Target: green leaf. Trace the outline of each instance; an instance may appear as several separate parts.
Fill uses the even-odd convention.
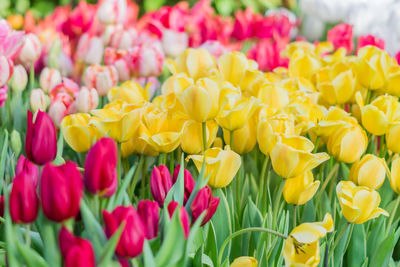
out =
[[[180,205],[183,205],[184,193],[184,168],[182,167],[179,172],[177,180],[171,188],[168,193],[166,197],[164,202],[165,204],[163,205],[167,205],[173,200],[177,201]],[[184,166],[184,155],[182,155],[181,160],[181,166]]]
[[[212,220],[209,224],[208,230],[205,247],[205,254],[207,254],[215,265],[217,265],[217,250],[218,252],[215,229],[214,228]]]
[[[385,235],[385,226],[384,224],[385,220],[383,216],[371,221],[372,225],[367,238],[367,254],[368,258],[371,258],[379,248],[379,245],[382,241]]]
[[[15,241],[16,244],[19,252],[23,258],[25,262],[28,267],[44,267],[49,266],[46,262],[36,251],[19,241]]]
[[[223,15],[229,15],[233,12],[234,6],[234,1],[228,0],[215,0],[215,2],[216,8],[219,13]]]
[[[148,11],[157,10],[162,6],[164,5],[165,1],[166,0],[144,0],[143,5],[145,10]]]
[[[356,224],[355,226],[354,224],[353,232],[346,255],[346,261],[348,266],[350,267],[355,266],[353,267],[358,267],[362,265],[365,260],[367,256],[367,246],[366,241],[367,243],[366,236],[364,226],[363,224]]]
[[[122,222],[117,230],[111,237],[105,245],[101,252],[99,259],[100,258],[98,265],[100,267],[108,267],[111,261],[115,251],[115,249],[120,239],[120,237],[125,226],[125,222]]]
[[[55,224],[49,221],[42,215],[41,217],[41,221],[40,222],[39,220],[37,225],[40,225],[40,234],[42,238],[45,242],[44,243],[44,256],[47,263],[51,266],[61,266],[61,257],[59,249],[57,239],[58,241],[57,235],[55,231]]]
[[[56,157],[53,161],[53,164],[58,165],[64,164],[65,162],[65,161],[62,156],[63,150],[64,138],[62,132],[60,131],[59,137],[57,143],[57,153]]]
[[[399,237],[400,229],[400,228],[395,232],[391,232],[380,244],[377,250],[372,257],[370,262],[370,266],[388,266],[389,261],[395,245]]]
[[[215,228],[217,247],[220,248],[225,239],[232,233],[232,222],[231,215],[228,203],[226,198],[224,194],[221,189],[216,189],[213,193],[214,196],[220,198],[220,202],[216,211],[212,218],[212,222]],[[229,245],[227,249],[225,249],[224,254],[224,258],[227,257],[227,254],[230,250]]]
[[[132,180],[134,174],[137,168],[138,163],[135,163],[128,172],[125,176],[123,180],[122,185],[118,187],[116,194],[113,195],[110,199],[107,205],[107,210],[112,210],[116,205],[120,205],[122,202],[124,193],[125,193]]]
[[[191,214],[191,210],[190,208],[195,196],[197,195],[197,192],[207,184],[210,176],[210,173],[205,179],[205,161],[203,161],[202,167],[195,184],[195,186],[185,206],[186,210],[190,216]]]
[[[147,267],[151,267],[156,266],[155,259],[149,244],[147,240],[145,240],[144,245],[143,252],[144,262],[144,266]]]
[[[94,250],[98,256],[98,252],[102,251],[103,245],[106,244],[107,240],[105,235],[103,229],[100,224],[95,218],[95,217],[90,210],[86,204],[84,200],[82,200],[80,206],[82,219],[84,223],[85,229],[88,233],[88,237],[89,239],[92,243]]]

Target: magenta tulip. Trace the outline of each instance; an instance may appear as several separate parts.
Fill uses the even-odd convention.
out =
[[[95,266],[95,258],[93,249],[91,244],[88,240],[78,237],[74,236],[66,227],[62,227],[59,233],[59,244],[60,248],[64,261],[64,267],[88,267]]]
[[[215,212],[218,206],[220,199],[212,196],[212,192],[210,188],[211,187],[206,186],[205,187],[199,190],[194,199],[192,204],[191,205],[191,209],[193,222],[197,220],[197,218],[204,212],[202,211],[206,211],[206,214],[203,220],[201,225],[203,226],[205,224],[211,219]]]
[[[184,233],[185,239],[187,239],[189,234],[190,228],[190,221],[189,216],[185,208],[183,206],[178,209],[180,213],[180,219]],[[179,203],[175,201],[171,201],[168,205],[168,207],[167,207],[170,219],[171,219],[175,211],[179,205]]]
[[[157,202],[149,200],[142,200],[138,203],[137,210],[141,218],[145,228],[145,235],[146,239],[152,239],[156,237],[157,237],[158,232],[159,218],[159,207]]]
[[[163,205],[166,197],[173,184],[172,181],[171,176],[168,169],[165,165],[161,165],[157,167],[154,167],[152,172],[151,175],[150,186],[153,197],[158,203],[161,208]]]
[[[18,159],[16,167],[15,174],[18,175],[23,172],[24,172],[33,180],[35,187],[37,186],[39,178],[39,167],[30,161],[22,155]]]
[[[195,183],[190,172],[186,169],[184,169],[184,203],[185,205],[190,196],[194,188],[195,184]],[[180,165],[177,165],[174,171],[172,181],[173,179],[173,183],[175,183],[179,174],[180,169]]]

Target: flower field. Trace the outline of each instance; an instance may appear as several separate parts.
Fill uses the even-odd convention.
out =
[[[400,266],[400,50],[400,38],[385,31],[395,28],[397,2],[383,1],[381,18],[374,27],[359,18],[357,1],[337,1],[344,5],[326,1],[196,1],[184,2],[113,0],[89,1],[68,1],[5,0],[0,6],[0,104],[0,266],[65,267],[177,267],[352,266]],[[362,6],[366,14],[372,14],[374,4]],[[392,11],[383,8],[392,6]]]

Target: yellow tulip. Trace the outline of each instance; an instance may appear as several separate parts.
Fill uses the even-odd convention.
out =
[[[330,107],[327,114],[323,120],[319,121],[318,125],[314,128],[312,130],[317,136],[321,136],[323,141],[327,142],[330,136],[332,136],[334,132],[343,128],[344,127],[349,127],[352,125],[358,125],[357,120],[344,110],[338,107]]]
[[[379,207],[381,200],[380,196],[378,192],[374,190],[364,186],[357,186],[351,181],[342,181],[337,185],[336,190],[337,196],[344,216],[349,222],[357,224],[361,224],[369,220],[377,217],[381,215],[388,216],[387,212]]]
[[[236,258],[232,263],[230,266],[231,267],[256,267],[258,266],[258,262],[255,258],[246,256],[241,256],[243,257]]]
[[[358,59],[357,66],[358,78],[361,84],[365,87],[371,90],[379,89],[383,87],[387,81],[387,76],[392,63],[390,56],[383,50],[374,46],[367,45],[359,49],[357,55]]]
[[[106,105],[103,109],[92,110],[91,113],[99,119],[93,122],[93,123],[105,137],[108,135],[116,141],[122,143],[130,140],[133,136],[138,128],[141,118],[142,114],[142,110],[141,106],[129,104],[125,103],[120,100],[116,100]]]
[[[212,147],[223,148],[223,141],[220,137],[216,137],[212,146]]]
[[[297,50],[291,55],[289,63],[288,72],[290,77],[302,77],[307,79],[313,81],[315,73],[321,68],[321,62],[319,58],[314,54],[305,50]]]
[[[245,126],[233,132],[233,143],[232,150],[239,154],[245,154],[251,151],[252,151],[256,144],[257,139],[256,138],[256,126],[255,117],[253,114],[245,124]],[[230,137],[230,131],[223,129],[223,133],[224,139],[226,144],[231,144]]]
[[[400,124],[396,124],[392,126],[391,126],[388,131],[386,135],[386,144],[389,150],[395,153],[400,153],[400,141],[399,143],[400,137]]]
[[[184,127],[181,138],[181,147],[184,152],[190,154],[197,154],[203,151],[202,124],[193,120],[191,120],[186,122]],[[206,122],[206,133],[207,147],[210,147],[213,143],[216,137],[218,130],[218,124],[214,120],[210,120]]]
[[[392,190],[398,194],[400,194],[400,158],[398,154],[396,154],[393,158],[392,164],[391,167],[391,174],[389,177],[389,179]]]
[[[191,48],[187,49],[173,61],[167,59],[167,65],[173,74],[182,73],[186,73],[187,75],[195,80],[205,77],[209,76],[212,69],[216,68],[216,63],[214,58],[207,50],[203,49],[196,49]]]
[[[308,171],[298,176],[293,178],[291,178],[286,180],[283,188],[283,196],[286,202],[290,204],[300,205],[304,204],[312,198],[318,189],[321,181],[314,181],[313,175],[311,171]]]
[[[400,97],[400,67],[398,64],[394,64],[390,69],[388,75],[387,80],[388,78],[387,83],[384,89],[385,92],[391,95],[393,95],[397,97]]]
[[[323,162],[329,159],[329,155],[325,153],[312,154],[312,152],[314,145],[311,141],[304,137],[300,136],[292,136],[290,137],[282,135],[283,136],[278,136],[278,139],[270,154],[272,164],[273,168],[277,174],[285,178],[293,178],[313,169]]]
[[[353,164],[350,170],[349,179],[358,185],[368,187],[372,189],[377,189],[381,187],[384,181],[388,168],[385,160],[376,156],[371,154],[365,155],[358,161]]]
[[[186,73],[179,73],[174,75],[173,75],[166,80],[164,82],[161,87],[161,91],[162,95],[168,95],[172,93],[177,94],[177,95],[181,94],[184,90],[185,89],[194,84],[194,80],[192,78],[188,77]]]
[[[319,239],[325,237],[328,232],[332,232],[334,227],[333,222],[331,215],[327,213],[324,218],[323,222],[305,223],[301,224],[293,229],[289,236],[284,243],[284,249],[283,254],[285,261],[285,267],[297,267],[304,266],[313,267],[318,266],[320,259],[320,254]]]
[[[267,105],[270,107],[278,110],[284,107],[289,104],[289,96],[287,91],[282,87],[275,84],[272,84],[266,83],[259,89],[258,94],[258,98],[262,103]]]
[[[142,136],[147,131],[142,122],[141,121],[138,129],[133,137],[133,138],[128,141],[121,144],[121,158],[125,158],[133,154],[142,154],[148,156],[157,156],[159,153],[154,148],[141,138],[139,137]]]
[[[190,155],[187,159],[192,159],[198,171],[200,171],[205,157],[206,158],[205,167],[205,177],[210,176],[208,183],[211,187],[218,188],[225,187],[229,185],[239,169],[241,164],[241,160],[240,155],[231,150],[227,145],[224,150],[218,147],[210,148],[205,151],[204,155]]]
[[[65,140],[74,151],[79,152],[85,152],[89,150],[92,145],[96,140],[100,138],[100,134],[94,125],[90,124],[91,119],[92,119],[90,115],[86,113],[77,113],[64,117],[61,123],[61,131],[63,135]]]
[[[145,88],[144,88],[139,84],[135,81],[130,80],[123,83],[119,86],[111,88],[108,93],[108,98],[110,102],[111,102],[118,99],[122,101],[126,102],[130,104],[141,104],[149,100],[149,89],[151,84],[149,83],[147,84]]]
[[[247,70],[252,67],[251,62],[247,59],[246,55],[241,52],[229,52],[231,53],[226,53],[219,57],[217,64],[219,70],[222,75],[223,80],[230,82],[233,86],[238,86],[245,77]]]

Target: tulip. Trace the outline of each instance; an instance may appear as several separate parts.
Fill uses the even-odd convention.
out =
[[[321,181],[314,181],[313,175],[311,171],[308,171],[298,176],[293,178],[291,178],[286,180],[283,189],[283,196],[286,202],[290,204],[301,205],[305,204],[307,202],[314,196],[318,189]]]
[[[118,155],[117,150],[117,146],[114,140],[110,138],[100,138],[89,151],[87,155],[85,163],[84,180],[85,186],[90,193],[94,194],[98,194],[101,196],[109,197],[114,194],[116,190],[118,185],[117,172],[117,159]]]
[[[357,53],[359,49],[365,46],[370,45],[375,46],[383,50],[385,47],[385,42],[384,40],[373,35],[363,35],[358,37],[357,46]]]
[[[95,266],[95,257],[93,249],[91,244],[88,240],[78,237],[74,236],[66,227],[62,227],[59,233],[59,245],[64,261],[64,267],[86,267]]]
[[[150,184],[150,188],[154,199],[158,202],[159,206],[162,207],[164,203],[166,197],[173,184],[172,181],[171,176],[168,169],[165,165],[161,165],[157,167],[155,166],[151,174]]]
[[[374,190],[364,186],[356,186],[353,182],[349,181],[340,181],[336,188],[336,193],[344,216],[350,223],[361,224],[369,220],[380,216],[381,215],[388,216],[389,214],[384,210],[378,207],[381,201],[380,196],[378,192]]]
[[[117,206],[110,214],[107,210],[103,210],[103,217],[105,228],[106,237],[110,238],[117,230],[122,223],[126,223],[124,227],[116,248],[116,254],[120,257],[129,258],[133,258],[137,256],[142,253],[146,230],[138,213],[133,206],[128,206],[126,207],[122,206]]]
[[[143,222],[143,224],[145,228],[145,235],[146,239],[150,240],[156,237],[157,237],[158,233],[159,217],[159,207],[157,202],[155,201],[146,200],[142,200],[138,203],[137,210],[137,211]]]
[[[352,51],[354,47],[353,42],[353,28],[352,26],[348,24],[343,23],[335,26],[335,27],[328,31],[327,36],[327,41],[332,43],[334,45],[335,49],[342,47],[346,49],[349,55]]]
[[[222,44],[219,41],[215,40],[207,40],[207,41],[200,45],[199,47],[200,49],[204,49],[206,50],[217,59],[224,54],[228,52],[228,49]]]
[[[184,203],[185,205],[190,196],[194,188],[195,184],[195,183],[189,170],[185,169],[184,170]],[[174,184],[177,180],[180,170],[180,165],[177,165],[173,173],[173,176],[172,180]]]
[[[211,187],[206,186],[205,187],[199,190],[194,198],[190,208],[191,210],[193,222],[195,222],[200,215],[205,211],[205,215],[202,222],[201,226],[205,225],[212,217],[216,211],[218,207],[220,200],[219,198],[215,197],[212,196],[212,192],[210,188]]]
[[[284,249],[283,254],[285,261],[285,266],[309,266],[314,267],[318,266],[320,259],[320,254],[319,239],[325,237],[328,232],[332,232],[334,226],[333,221],[331,216],[328,212],[324,218],[322,222],[305,223],[301,224],[293,229],[289,236],[284,243]]]
[[[257,138],[256,139],[257,133],[255,116],[252,116],[245,124],[245,126],[233,132],[233,141],[232,150],[239,154],[245,154],[253,150],[256,144]],[[224,139],[226,144],[232,144],[230,138],[230,132],[224,129],[223,128],[223,133]]]
[[[10,195],[10,213],[12,220],[16,223],[29,223],[34,222],[38,214],[39,202],[38,197],[36,193],[36,187],[33,178],[29,176],[29,174],[23,171],[14,178]]]
[[[397,97],[400,97],[400,66],[398,65],[393,65],[390,69],[387,78],[388,79],[386,85],[384,89],[384,92]]]
[[[57,85],[61,83],[61,74],[58,69],[50,68],[47,67],[43,69],[40,75],[39,80],[40,86],[45,92],[50,93],[53,88]]]
[[[190,154],[198,154],[204,149],[203,144],[202,128],[202,124],[193,120],[191,120],[186,122],[182,132],[181,141],[181,147],[184,152]],[[218,132],[218,124],[214,120],[210,120],[206,122],[206,131],[207,147],[210,147],[214,141]]]
[[[258,266],[258,262],[255,258],[246,256],[242,256],[235,259],[230,266],[231,267],[256,267]]]
[[[321,67],[321,63],[319,57],[305,50],[301,50],[299,49],[294,52],[290,57],[288,69],[289,76],[294,77],[302,77],[309,80],[313,79],[315,74]]]
[[[76,57],[84,62],[84,63],[89,64],[100,64],[102,60],[104,51],[104,46],[102,38],[95,36],[90,37],[88,33],[84,33],[80,38],[78,44],[76,52]]]
[[[355,184],[368,187],[372,189],[377,189],[381,187],[385,179],[386,171],[388,168],[385,159],[376,156],[371,154],[366,154],[359,160],[353,164],[350,170],[349,176],[349,180],[353,181]]]
[[[163,49],[167,57],[170,57],[175,58],[181,54],[188,46],[188,41],[189,38],[187,33],[185,32],[179,32],[167,29],[165,29],[162,34],[162,38],[161,40]]]
[[[261,103],[265,104],[274,109],[279,110],[283,108],[289,104],[289,95],[287,91],[282,87],[274,84],[270,84],[266,83],[265,85],[261,86],[261,87],[258,92],[258,99],[260,99]]]
[[[102,1],[98,8],[97,13],[97,17],[101,23],[106,24],[119,23],[123,23],[125,20],[127,12],[127,1],[125,0],[105,0],[103,1]]]
[[[3,107],[5,102],[6,101],[8,96],[7,91],[8,91],[8,87],[9,86],[5,85],[1,87],[0,88],[0,107]]]
[[[26,87],[28,81],[28,77],[27,73],[25,69],[22,65],[16,65],[14,68],[13,74],[10,81],[10,85],[13,90],[17,92],[19,92],[23,91]]]
[[[389,150],[395,153],[400,153],[400,142],[398,142],[398,141],[400,137],[400,125],[398,124],[396,124],[389,128],[389,130],[386,135],[386,144]]]
[[[247,58],[254,60],[258,63],[259,69],[266,72],[272,71],[276,68],[283,67],[287,68],[289,63],[288,58],[281,57],[280,54],[284,49],[287,44],[287,41],[278,39],[273,41],[269,39],[265,39],[258,42],[249,49],[247,53]]]
[[[19,133],[19,132],[14,129],[14,131],[13,129],[10,136],[10,140],[12,151],[13,151],[15,155],[19,155],[21,151],[22,145],[21,141],[21,137]]]
[[[128,49],[133,46],[134,40],[138,38],[138,34],[136,30],[137,29],[132,28],[128,30],[125,30],[120,24],[115,26],[114,25],[110,25],[106,26],[103,35],[105,42],[109,47],[124,50]],[[105,63],[108,65],[110,64]]]
[[[75,107],[78,113],[79,112],[86,113],[93,109],[95,109],[98,105],[99,99],[97,91],[93,88],[89,89],[86,87],[82,87],[78,94],[76,98]]]
[[[159,153],[150,145],[147,142],[140,138],[147,129],[143,125],[143,123],[139,123],[139,128],[135,134],[134,134],[133,138],[128,141],[121,144],[121,157],[124,158],[128,157],[132,154],[140,154],[148,156],[157,156]]]
[[[233,37],[239,40],[244,40],[253,36],[255,30],[253,25],[256,18],[256,14],[254,14],[251,8],[247,8],[245,11],[239,10],[235,13],[235,21],[232,33],[232,37]]]
[[[165,58],[164,53],[162,49],[161,43],[157,40],[149,40],[136,46],[129,50],[127,57],[131,69],[136,76],[140,77],[144,77],[157,76],[161,75],[164,62]]]
[[[47,163],[44,167],[41,177],[40,186],[40,196],[43,212],[47,218],[58,223],[77,216],[79,212],[80,202],[83,195],[83,183],[81,174],[74,162],[68,161],[64,164],[59,166],[52,165],[51,163]]]
[[[117,85],[118,79],[118,75],[117,71],[114,66],[109,66],[91,65],[85,70],[84,77],[84,81],[86,85],[90,88],[95,88],[98,92],[99,96],[105,96],[111,88]]]
[[[39,165],[42,165],[55,159],[57,151],[57,143],[56,132],[55,127],[50,117],[46,113],[39,110],[36,115],[34,122],[32,112],[28,111],[27,120],[27,132],[25,142],[25,151],[27,156],[29,160]]]
[[[393,158],[391,168],[391,175],[389,175],[389,179],[392,190],[398,194],[400,194],[400,158],[398,154],[396,154]]]
[[[27,65],[30,65],[34,63],[39,57],[41,53],[41,46],[39,38],[34,34],[33,33],[29,33],[25,35],[25,38],[24,43],[18,54],[18,59],[23,63]]]
[[[223,80],[230,82],[233,86],[238,86],[245,76],[247,70],[251,68],[251,64],[245,55],[241,52],[230,52],[232,53],[227,53],[221,56],[218,60],[218,67],[222,75]]]
[[[168,207],[167,207],[170,219],[171,219],[176,209],[178,208],[180,209],[177,210],[180,212],[179,216],[181,223],[183,231],[186,240],[188,238],[190,230],[190,221],[189,216],[186,210],[183,206],[179,208],[179,205],[179,203],[175,201],[171,201],[168,205]]]
[[[144,88],[138,83],[135,81],[130,80],[123,83],[119,86],[114,87],[110,89],[107,96],[110,101],[121,100],[127,103],[132,104],[142,104],[148,101],[149,99],[148,85]]]
[[[0,198],[0,217],[4,217],[5,203],[5,199],[4,195],[1,195]]]
[[[232,151],[228,146],[224,149],[217,147],[207,149],[203,155],[192,155],[187,158],[192,159],[199,172],[202,167],[204,159],[206,160],[205,165],[205,177],[210,176],[208,183],[211,186],[215,188],[219,188],[228,186],[231,182],[239,169],[241,164],[241,160],[240,155]]]
[[[15,174],[15,175],[19,176],[17,175],[24,173],[28,175],[32,180],[34,184],[35,188],[38,184],[39,176],[39,167],[30,161],[22,155],[21,155],[18,160],[16,165]]]
[[[277,174],[285,178],[293,178],[313,169],[319,165],[323,162],[329,159],[329,155],[326,153],[321,153],[311,154],[314,147],[314,144],[306,138],[301,136],[294,136],[290,137],[286,136],[279,136],[277,142],[274,147],[271,151],[270,155],[273,168]]]
[[[12,76],[14,68],[14,65],[12,60],[2,55],[0,55],[0,88],[6,85],[6,84]]]
[[[62,121],[65,116],[68,115],[68,108],[63,101],[62,101],[57,100],[52,103],[51,104],[49,108],[48,115],[50,116],[56,127],[60,127]]]

